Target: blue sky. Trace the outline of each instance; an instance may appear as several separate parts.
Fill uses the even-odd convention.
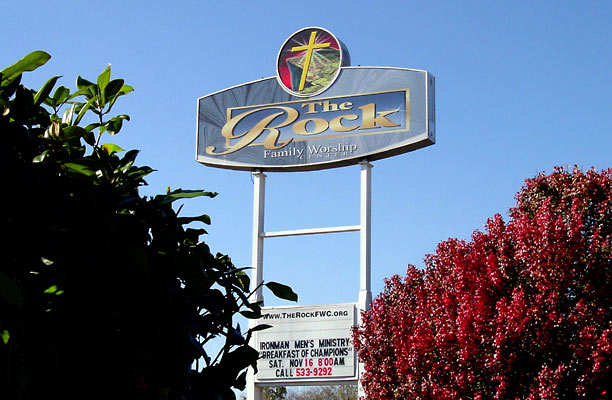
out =
[[[132,116],[118,136],[106,139],[128,149],[142,149],[137,163],[158,169],[142,192],[151,195],[165,191],[165,187],[219,191],[218,198],[188,201],[183,214],[209,213],[213,221],[206,239],[213,250],[229,254],[238,266],[251,265],[252,183],[250,173],[205,167],[195,162],[196,99],[202,95],[275,74],[276,53],[287,37],[305,26],[320,26],[332,32],[347,45],[353,65],[402,67],[429,70],[436,78],[437,145],[373,163],[372,287],[375,295],[383,288],[383,278],[404,273],[408,263],[423,267],[422,257],[435,251],[437,243],[450,237],[467,238],[497,212],[505,215],[524,179],[559,165],[611,168],[612,84],[612,3],[608,1],[445,1],[429,2],[401,1],[218,2],[202,1],[44,1],[9,2],[2,9],[0,65],[5,66],[38,48],[53,55],[48,64],[25,78],[25,83],[36,88],[52,75],[63,75],[62,84],[73,88],[77,74],[92,80],[111,62],[114,77],[122,77],[136,89],[115,107],[116,112]],[[358,233],[266,240],[264,279],[287,283],[297,291],[302,305],[356,301],[359,287]],[[266,231],[359,224],[359,166],[307,173],[268,173]],[[267,295],[266,305],[285,304]]]

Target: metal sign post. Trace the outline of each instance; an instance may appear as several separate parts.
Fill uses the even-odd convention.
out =
[[[360,311],[367,310],[371,301],[371,215],[371,172],[372,166],[366,159],[360,163],[361,168],[360,225],[360,287],[358,304]]]
[[[252,256],[252,266],[251,289],[253,293],[250,302],[263,302],[263,297],[261,284],[263,280],[263,261],[264,239],[275,237],[360,231],[360,284],[357,303],[359,314],[368,309],[372,297],[371,290],[371,174],[372,165],[365,159],[360,163],[361,169],[360,214],[360,225],[316,228],[271,232],[265,232],[264,226],[265,204],[265,181],[266,175],[259,170],[252,173],[254,185]],[[263,400],[263,394],[262,387],[257,384],[255,375],[251,368],[248,375],[247,400]],[[359,363],[357,373],[358,379],[364,367]],[[258,322],[254,320],[249,320],[249,327],[255,327]]]
[[[253,207],[252,255],[252,267],[253,269],[251,283],[251,290],[253,293],[250,300],[251,303],[263,302],[263,294],[261,284],[263,280],[263,256],[265,200],[265,181],[266,175],[260,171],[252,172],[254,186]],[[255,385],[253,369],[249,369],[248,378],[247,399],[251,400],[263,400],[263,393],[261,388]],[[249,320],[249,328],[254,326],[258,323],[253,320]]]
[[[359,310],[358,319],[358,323],[361,324],[361,313],[369,308],[372,299],[371,286],[371,173],[372,165],[365,160],[360,163],[361,169],[361,193],[360,219],[361,223],[360,236],[360,287],[358,305]],[[365,395],[359,379],[358,380],[358,399]],[[360,378],[364,370],[364,363],[358,362],[358,378]]]

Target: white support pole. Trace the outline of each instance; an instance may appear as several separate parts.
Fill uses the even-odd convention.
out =
[[[251,286],[252,290],[256,289],[251,299],[252,302],[263,301],[262,289],[260,285],[263,279],[263,274],[264,226],[265,202],[265,180],[266,176],[262,171],[257,171],[252,173],[254,182],[253,213],[252,242],[252,265],[253,271],[251,279]]]
[[[372,165],[366,161],[361,161],[361,199],[360,222],[361,226],[360,233],[360,287],[358,304],[361,311],[367,310],[371,301],[371,173]]]
[[[252,244],[252,264],[251,289],[253,293],[250,299],[251,302],[263,302],[262,289],[260,285],[263,279],[263,257],[264,239],[272,237],[291,236],[357,231],[360,231],[360,286],[357,304],[360,312],[368,309],[372,298],[371,289],[371,174],[372,165],[365,159],[361,164],[360,225],[324,228],[305,229],[273,232],[265,232],[264,227],[265,201],[265,174],[260,171],[253,172],[254,190]],[[247,400],[263,400],[263,391],[261,387],[256,385],[253,372],[249,369],[247,387]],[[250,319],[249,328],[255,327],[256,321]],[[363,371],[363,365],[359,363],[358,370],[360,376]],[[364,395],[361,385],[358,385],[360,397]]]
[[[254,183],[252,245],[252,261],[251,290],[253,293],[250,299],[251,302],[263,302],[263,293],[261,285],[263,278],[263,261],[264,239],[264,224],[265,202],[265,179],[266,175],[260,171],[256,171],[252,174]],[[253,370],[249,367],[247,387],[247,400],[263,400],[263,393],[262,388],[257,386],[255,382]],[[254,320],[249,320],[249,327],[253,327],[258,323]]]
[[[361,202],[360,219],[361,223],[360,236],[360,288],[358,301],[359,315],[359,324],[361,324],[361,312],[368,310],[370,305],[372,296],[371,291],[371,172],[372,166],[366,159],[360,163],[361,167]],[[361,375],[364,371],[364,363],[358,362],[358,398],[365,398],[365,393],[360,381]]]

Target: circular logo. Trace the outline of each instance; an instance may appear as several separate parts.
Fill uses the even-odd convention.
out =
[[[330,87],[338,76],[342,66],[348,65],[348,55],[342,44],[335,36],[325,29],[316,27],[311,27],[300,30],[288,38],[280,49],[277,60],[277,78],[282,87],[292,95],[304,97],[316,95]]]

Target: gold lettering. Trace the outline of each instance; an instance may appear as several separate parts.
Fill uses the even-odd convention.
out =
[[[224,155],[232,153],[241,149],[247,146],[253,142],[266,130],[270,132],[264,141],[264,147],[271,149],[277,149],[287,145],[293,140],[292,138],[282,143],[278,143],[278,139],[280,135],[279,129],[292,123],[299,117],[298,111],[289,107],[277,106],[265,107],[252,110],[238,115],[230,119],[222,128],[222,135],[228,139],[241,139],[223,152],[215,153],[215,146],[209,146],[205,149],[207,154],[216,155]],[[239,135],[234,135],[234,130],[239,122],[246,117],[254,113],[266,109],[280,109],[282,111],[269,115],[261,120],[251,129]],[[286,119],[278,125],[269,127],[268,126],[273,120],[283,114],[287,115]]]
[[[323,102],[323,112],[336,111],[338,110],[338,105],[330,102],[331,101],[327,100]]]
[[[402,125],[389,119],[390,115],[398,113],[400,109],[385,111],[376,111],[376,102],[357,107],[361,111],[361,115],[348,113],[338,116],[338,111],[352,110],[354,106],[352,102],[333,103],[329,100],[309,102],[301,104],[301,108],[307,110],[302,114],[314,114],[330,112],[337,112],[333,118],[308,118],[299,120],[300,113],[296,108],[280,105],[272,105],[248,110],[229,119],[221,130],[221,134],[226,140],[226,147],[215,152],[216,148],[211,145],[206,148],[206,153],[212,155],[224,155],[233,153],[246,147],[258,140],[258,144],[263,144],[264,148],[276,150],[286,146],[295,139],[291,138],[281,141],[281,128],[290,127],[295,134],[305,136],[311,136],[320,134],[330,129],[335,132],[348,132],[359,130],[398,127]],[[253,125],[250,120],[258,118],[253,114],[269,109],[266,115]],[[237,134],[238,127],[248,125],[252,128]],[[361,121],[352,125],[347,121]],[[265,138],[257,140],[266,133]]]
[[[340,104],[339,107],[342,110],[349,110],[353,108],[353,106],[352,102],[344,102]]]
[[[357,120],[360,116],[353,114],[347,114],[345,115],[337,116],[330,121],[329,126],[332,130],[339,132],[346,132],[351,131],[358,128],[358,125],[352,126],[346,126],[342,125],[342,119],[351,120]]]
[[[300,106],[303,108],[307,108],[306,114],[310,114],[322,112],[330,112],[341,110],[349,110],[353,108],[352,102],[344,102],[340,104],[332,103],[328,100],[322,102],[320,101],[308,103],[304,103]],[[320,110],[317,109],[317,106],[321,106]]]
[[[319,118],[311,118],[309,119],[304,119],[296,122],[292,127],[293,131],[298,134],[303,135],[313,135],[321,133],[328,129],[328,123],[326,120]],[[312,121],[314,124],[314,131],[308,132],[306,128],[307,124]]]
[[[395,113],[399,111],[398,109],[389,111],[381,112],[376,113],[376,107],[375,103],[371,103],[357,108],[362,109],[362,126],[358,129],[373,129],[383,127],[393,127],[402,126],[399,124],[397,124],[387,119],[386,116]]]
[[[308,114],[317,113],[316,109],[315,111],[316,105],[321,105],[321,102],[313,102],[311,103],[306,103],[302,104],[301,108],[307,107],[307,111],[306,114]]]

